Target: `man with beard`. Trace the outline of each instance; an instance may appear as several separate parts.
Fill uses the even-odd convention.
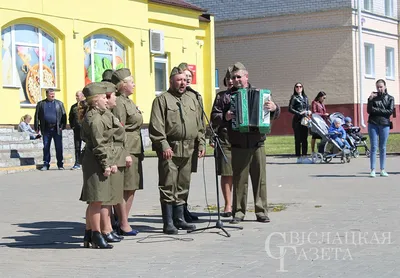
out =
[[[149,127],[150,138],[152,142],[153,150],[157,151],[158,161],[158,165],[160,201],[162,210],[163,224],[163,232],[167,234],[178,234],[178,229],[189,230],[194,230],[196,226],[187,223],[184,218],[184,205],[186,204],[185,197],[188,193],[189,189],[191,173],[191,160],[194,149],[195,141],[199,134],[199,130],[203,128],[196,103],[186,90],[186,75],[180,68],[174,67],[170,75],[170,89],[156,98],[153,102]],[[200,144],[198,157],[204,156],[205,150],[204,144]]]

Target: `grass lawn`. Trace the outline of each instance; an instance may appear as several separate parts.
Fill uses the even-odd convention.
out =
[[[266,144],[266,151],[267,155],[287,155],[294,154],[294,138],[293,134],[288,136],[273,136],[267,137]],[[387,147],[387,153],[395,153],[400,152],[400,134],[390,134],[389,137]],[[145,152],[145,156],[149,157],[151,156],[155,156],[155,152],[149,150]],[[212,155],[214,149],[207,145],[207,155]],[[360,153],[364,153],[364,150],[361,148],[359,148]],[[311,140],[311,135],[309,138],[309,145]],[[369,140],[367,139],[368,148],[369,146]]]

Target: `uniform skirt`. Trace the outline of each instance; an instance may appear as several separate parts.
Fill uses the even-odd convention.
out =
[[[115,173],[111,174],[110,178],[111,190],[111,197],[110,201],[102,203],[104,204],[102,205],[115,205],[121,203],[122,203],[123,198],[124,184],[124,177],[125,167],[118,167],[118,171]]]
[[[128,168],[125,168],[124,175],[124,190],[130,191],[133,190],[139,190],[143,189],[143,175],[141,154],[133,154],[131,155],[132,161],[132,166]]]
[[[103,175],[104,171],[103,169],[96,159],[91,151],[86,150],[84,156],[82,160],[83,184],[80,200],[87,202],[107,202],[111,200],[112,196],[110,178]]]

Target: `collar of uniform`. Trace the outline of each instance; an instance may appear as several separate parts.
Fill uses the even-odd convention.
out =
[[[185,91],[184,93],[180,93],[176,90],[174,90],[170,88],[169,87],[168,91],[170,94],[178,98],[180,98],[187,92]]]

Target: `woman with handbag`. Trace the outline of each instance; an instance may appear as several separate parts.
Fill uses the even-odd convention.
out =
[[[297,163],[311,163],[311,160],[306,159],[308,148],[308,122],[311,112],[309,109],[309,105],[308,98],[304,91],[303,85],[299,82],[297,82],[294,87],[294,91],[290,99],[289,106],[289,112],[294,114],[292,121],[292,127],[294,131],[295,143],[295,154],[297,158]]]
[[[386,84],[385,80],[379,79],[376,83],[377,92],[372,92],[368,99],[367,111],[369,115],[368,124],[368,133],[369,133],[371,149],[370,150],[370,177],[376,177],[375,169],[377,148],[378,148],[378,139],[379,143],[380,175],[387,178],[388,174],[385,170],[386,154],[386,145],[391,125],[390,117],[394,111],[394,98],[387,93]]]

